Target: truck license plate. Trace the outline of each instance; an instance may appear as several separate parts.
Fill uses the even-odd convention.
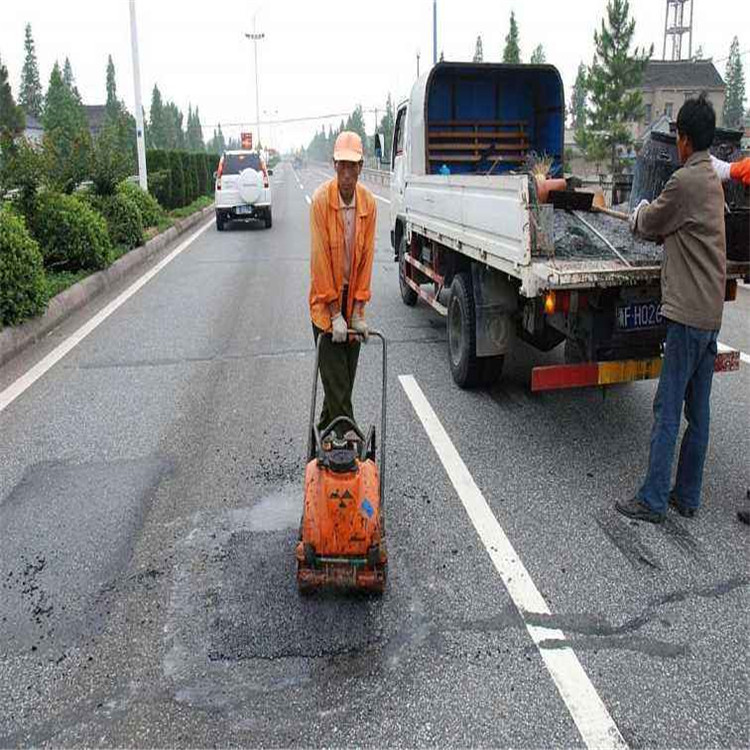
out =
[[[237,206],[235,210],[237,214],[248,214],[252,213],[253,210],[251,206],[247,205],[240,205],[242,206]]]
[[[633,302],[625,305],[621,305],[617,307],[617,327],[621,330],[637,330],[655,328],[661,326],[664,320],[661,314],[661,306],[660,302],[652,300],[648,301]]]

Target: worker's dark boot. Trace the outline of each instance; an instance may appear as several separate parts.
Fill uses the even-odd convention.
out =
[[[635,497],[625,501],[615,501],[615,507],[618,512],[627,517],[636,520],[640,520],[655,524],[659,524],[663,522],[666,514],[662,514],[655,512]]]
[[[669,500],[669,506],[674,509],[683,517],[688,518],[692,518],[696,515],[697,509],[686,506],[679,501],[676,495],[670,493]]]

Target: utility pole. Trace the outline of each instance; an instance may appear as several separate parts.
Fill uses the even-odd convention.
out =
[[[257,140],[256,147],[260,145],[260,120],[259,97],[258,74],[257,47],[257,43],[265,37],[265,33],[256,33],[255,16],[253,18],[253,33],[245,33],[245,36],[253,42],[254,48],[255,80],[256,115],[256,134]]]
[[[130,0],[131,43],[135,101],[135,115],[137,131],[137,152],[140,187],[146,192],[148,185],[145,146],[143,110],[142,106],[140,76],[135,0]]]
[[[437,64],[437,0],[433,0],[433,65]]]

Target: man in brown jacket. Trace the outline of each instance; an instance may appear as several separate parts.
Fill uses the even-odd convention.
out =
[[[662,315],[668,320],[661,375],[654,403],[654,418],[647,475],[637,495],[629,501],[616,503],[617,511],[631,518],[657,523],[664,521],[668,504],[685,517],[692,517],[700,506],[703,471],[709,437],[710,395],[725,293],[726,247],[724,217],[724,196],[721,183],[712,166],[708,149],[714,138],[715,114],[712,105],[702,96],[684,102],[677,119],[678,153],[683,167],[675,172],[652,205],[642,200],[631,216],[631,228],[634,233],[650,238],[663,238],[664,249],[661,273]],[[675,485],[670,489],[672,461],[679,430],[683,406],[688,425],[681,444]]]

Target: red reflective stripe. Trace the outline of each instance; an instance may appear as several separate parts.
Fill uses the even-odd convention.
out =
[[[599,377],[599,364],[594,362],[571,365],[557,365],[532,368],[531,379],[531,388],[532,392],[536,391],[579,387],[597,385]]]

